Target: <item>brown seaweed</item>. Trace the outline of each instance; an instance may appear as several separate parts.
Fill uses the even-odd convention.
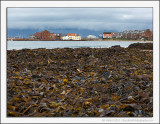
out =
[[[7,53],[7,116],[26,117],[102,117],[153,117],[153,55],[151,51],[144,51],[140,49],[115,47],[110,48],[80,48],[72,49],[68,48],[58,49],[48,49],[8,50]]]

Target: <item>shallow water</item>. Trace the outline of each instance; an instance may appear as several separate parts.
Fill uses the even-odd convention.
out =
[[[26,48],[29,49],[44,48],[48,49],[59,48],[79,48],[83,47],[98,48],[108,48],[112,46],[119,45],[122,47],[127,47],[131,44],[134,43],[138,43],[138,41],[7,41],[7,50],[18,49],[22,49]],[[139,43],[147,43],[142,41]]]

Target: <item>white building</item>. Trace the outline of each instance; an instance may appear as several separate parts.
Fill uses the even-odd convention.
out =
[[[98,38],[94,35],[89,35],[88,34],[87,39],[95,39]]]
[[[62,40],[68,40],[68,36],[64,36],[63,35]]]
[[[65,40],[81,40],[81,36],[76,35],[78,34],[72,33],[68,33],[67,36],[63,36],[62,39]]]
[[[29,39],[35,39],[35,35],[30,35]]]

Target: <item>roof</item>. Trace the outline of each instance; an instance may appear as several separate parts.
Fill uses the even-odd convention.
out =
[[[112,36],[112,34],[103,34],[103,36]]]
[[[103,32],[103,34],[111,34],[111,32]]]
[[[75,36],[75,33],[67,33],[67,36]]]

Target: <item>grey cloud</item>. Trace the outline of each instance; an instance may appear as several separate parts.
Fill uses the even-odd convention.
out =
[[[33,28],[37,29],[41,27],[44,28],[46,27],[51,28],[76,28],[81,29],[100,30],[109,29],[122,30],[126,28],[140,28],[144,29],[145,27],[148,28],[152,28],[152,8],[8,8],[8,28],[19,28],[23,29],[28,28]]]

